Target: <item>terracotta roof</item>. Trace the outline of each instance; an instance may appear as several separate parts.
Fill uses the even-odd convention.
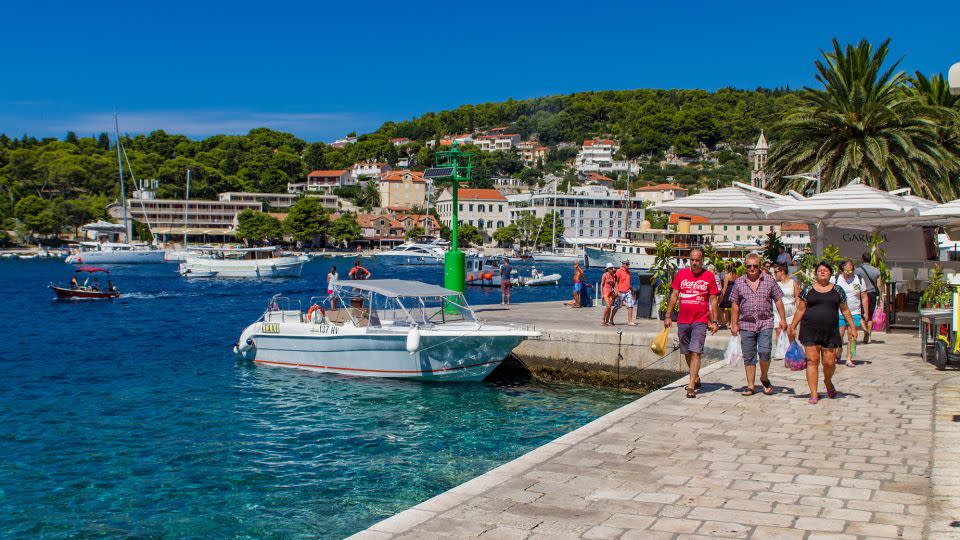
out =
[[[380,224],[375,222],[382,218],[386,220],[386,225],[392,228],[402,228],[402,224],[391,216],[383,214],[378,214],[358,213],[356,217],[358,225],[363,228],[371,228]]]
[[[582,146],[590,146],[602,144],[609,145],[614,145],[616,144],[613,140],[609,139],[598,139],[594,140],[585,140]]]
[[[780,228],[781,232],[787,231],[794,232],[809,232],[809,228],[808,224],[804,223],[782,223]]]
[[[609,183],[614,181],[614,180],[601,174],[592,172],[587,175],[589,180],[600,182]]]
[[[423,172],[411,170],[402,170],[395,170],[384,173],[380,175],[380,182],[400,182],[404,181],[404,176],[409,174],[411,182],[418,183],[425,183],[425,180],[423,176]]]
[[[309,173],[308,177],[311,176],[341,176],[347,173],[347,170],[316,170]]]
[[[669,224],[677,224],[681,217],[686,218],[690,218],[692,224],[710,224],[709,219],[699,216],[691,216],[689,215],[672,213],[670,215]]]
[[[405,137],[401,137],[399,138],[392,138],[391,141],[392,142],[409,141],[410,139]]]
[[[685,192],[689,190],[678,185],[670,184],[656,184],[658,185],[648,186],[638,188],[638,191],[658,191],[677,190]]]
[[[279,219],[277,220],[283,221],[287,217],[288,213],[281,213],[269,212],[268,214],[273,217]]]
[[[496,189],[480,189],[462,188],[458,190],[458,200],[498,200],[504,201],[508,200]]]

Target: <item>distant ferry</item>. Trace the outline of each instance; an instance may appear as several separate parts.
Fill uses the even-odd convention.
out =
[[[710,235],[685,233],[661,229],[642,229],[628,232],[626,238],[616,240],[605,246],[585,246],[584,251],[585,263],[586,267],[594,267],[603,268],[609,263],[619,267],[623,261],[628,261],[632,270],[648,270],[653,268],[656,257],[656,243],[668,238],[673,242],[675,249],[675,256],[682,258],[688,257],[690,249],[702,246],[709,242]]]

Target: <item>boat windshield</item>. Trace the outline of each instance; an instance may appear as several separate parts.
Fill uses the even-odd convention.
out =
[[[337,288],[329,301],[338,305],[338,310],[344,310],[354,322],[361,326],[378,327],[408,327],[414,325],[425,327],[457,322],[476,322],[477,318],[467,304],[463,295],[459,293],[446,296],[425,295],[421,296],[385,296],[371,291],[357,290],[349,288]]]

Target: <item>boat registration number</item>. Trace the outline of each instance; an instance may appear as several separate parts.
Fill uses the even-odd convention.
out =
[[[263,323],[262,328],[263,333],[280,333],[280,323]]]
[[[324,334],[337,334],[339,330],[337,326],[333,325],[328,325],[324,324],[326,325],[321,325],[317,327],[319,333]]]

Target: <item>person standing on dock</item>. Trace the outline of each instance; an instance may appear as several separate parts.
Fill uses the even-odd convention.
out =
[[[773,305],[779,316],[779,331],[787,330],[786,319],[782,299],[784,295],[776,280],[766,272],[761,272],[761,259],[759,254],[751,253],[746,256],[744,263],[746,274],[735,281],[730,297],[732,306],[731,313],[731,332],[734,337],[740,336],[747,385],[741,396],[751,396],[756,393],[755,386],[756,367],[758,355],[761,369],[760,381],[765,395],[771,395],[774,390],[768,375],[772,353],[774,318]]]
[[[582,281],[584,273],[582,268],[579,262],[575,262],[573,277],[573,298],[572,303],[568,304],[572,307],[579,308],[581,304],[580,294],[582,294]]]
[[[511,290],[512,286],[511,278],[512,272],[512,267],[508,258],[504,258],[503,262],[499,268],[500,274],[501,295],[502,297],[501,305],[509,305],[510,303]]]
[[[704,256],[701,248],[695,248],[690,251],[690,267],[679,270],[675,276],[671,285],[672,291],[664,320],[664,325],[667,329],[672,325],[671,317],[679,301],[679,312],[677,317],[680,351],[684,356],[690,371],[690,379],[685,394],[689,398],[696,398],[696,389],[700,387],[699,371],[707,329],[714,335],[717,331],[717,299],[720,292],[714,275],[703,267]]]
[[[601,326],[612,326],[611,317],[611,313],[616,296],[615,288],[616,280],[615,270],[612,263],[607,263],[601,279],[601,292],[604,305]]]
[[[609,322],[612,323],[620,307],[626,308],[628,315],[628,326],[635,326],[633,309],[634,305],[633,292],[631,285],[631,277],[628,261],[622,261],[622,265],[615,273],[616,284],[615,284],[617,295],[610,317]]]
[[[371,272],[362,266],[359,259],[355,261],[355,266],[348,272],[348,277],[353,280],[366,280],[371,276]]]

